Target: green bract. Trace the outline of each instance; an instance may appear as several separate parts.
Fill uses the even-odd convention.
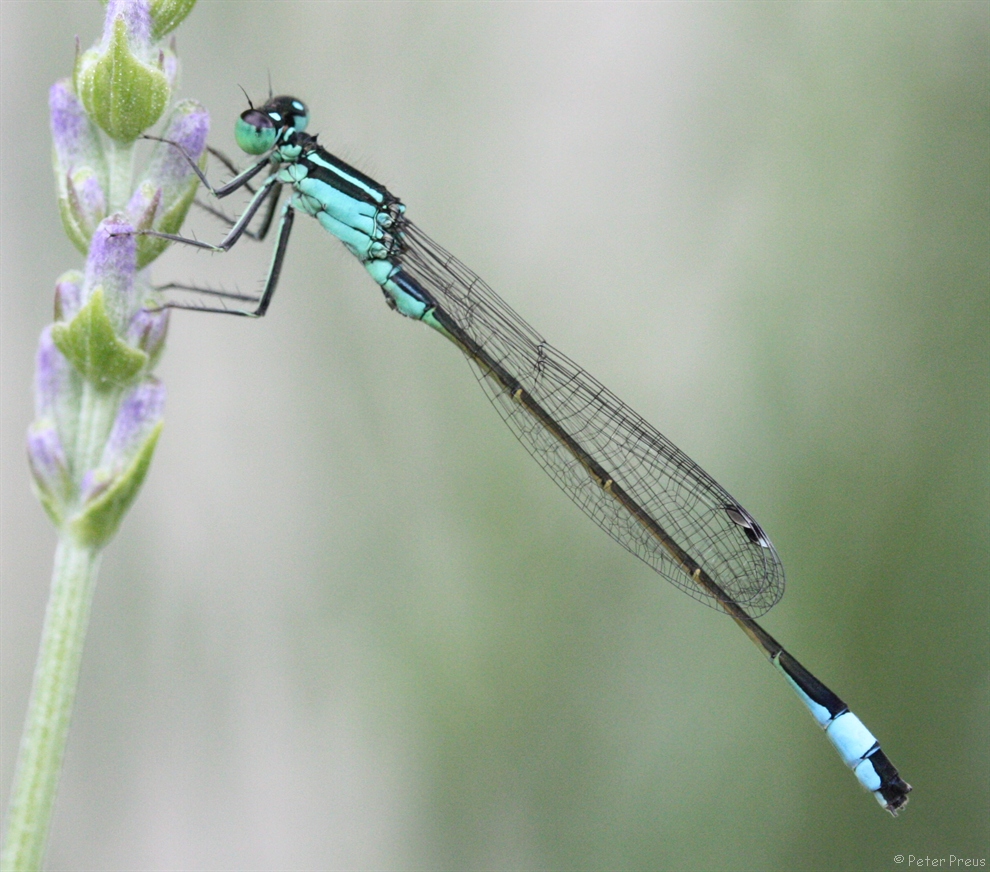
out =
[[[91,118],[112,138],[123,143],[132,142],[145,130],[159,120],[170,98],[171,88],[163,68],[146,63],[130,50],[126,25],[121,17],[113,23],[112,36],[106,48],[90,49],[79,58],[75,73],[75,88]]]
[[[89,300],[69,323],[55,323],[52,328],[52,338],[57,348],[84,378],[98,388],[108,389],[124,386],[132,382],[148,363],[148,356],[144,351],[130,346],[117,335],[106,309],[103,288],[98,286],[92,293]]]
[[[177,27],[189,13],[195,4],[196,0],[151,0],[150,7],[152,22],[152,39],[160,39]]]

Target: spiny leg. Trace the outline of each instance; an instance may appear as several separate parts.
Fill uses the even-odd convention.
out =
[[[241,171],[231,159],[223,152],[211,146],[207,146],[207,150],[210,154],[224,165],[234,176],[238,175]],[[244,184],[251,194],[255,193],[254,187],[248,183]],[[159,140],[173,144],[170,140]]]
[[[144,138],[168,144],[179,150],[205,188],[216,197],[222,198],[246,185],[254,193],[249,183],[270,161],[267,155],[244,170],[239,172],[233,164],[225,155],[211,148],[210,152],[216,156],[233,172],[237,173],[234,178],[217,188],[212,186],[197,162],[183,145],[172,140],[153,136],[147,134]]]
[[[222,291],[175,283],[164,285],[155,290],[166,290],[173,289],[199,293],[226,299],[257,302],[256,308],[252,310],[190,305],[174,302],[166,302],[158,309],[176,309],[234,315],[248,317],[263,317],[267,311],[277,286],[294,220],[295,211],[289,202],[284,207],[279,227],[277,240],[263,290],[260,297]],[[179,237],[167,237],[179,242],[190,242],[201,247],[222,251],[228,250],[195,241],[189,241]],[[262,195],[261,202],[264,198],[264,188],[257,193]],[[160,236],[165,234],[154,234]]]
[[[252,303],[258,303],[261,296],[204,287],[176,282],[169,282],[165,284],[154,286],[154,290],[159,293],[170,291],[182,291],[220,298]],[[189,304],[167,303],[152,309],[170,308],[189,309],[201,309],[202,307]]]
[[[281,185],[277,185],[272,188],[267,206],[261,223],[257,230],[253,231],[245,229],[243,235],[255,241],[264,241],[273,221],[280,197],[281,191]],[[197,199],[193,203],[204,211],[223,222],[229,227],[233,227],[237,221],[224,212],[212,206]],[[256,194],[256,190],[250,185],[244,185],[252,194]]]
[[[276,288],[287,248],[295,213],[291,203],[286,203],[279,226],[278,236],[265,286],[258,306],[252,314],[256,317],[263,317],[266,313]]]
[[[280,187],[277,193],[273,193],[260,228],[256,231],[246,230],[244,235],[252,239],[261,241],[265,238],[273,220],[280,196]],[[211,146],[207,146],[207,151],[236,177],[241,172],[235,164],[225,153]],[[222,221],[229,227],[233,226],[236,219],[232,218],[222,211],[198,199],[193,202],[198,207]],[[243,186],[252,196],[256,193],[255,187],[249,182],[245,182]],[[181,147],[171,141],[158,139],[161,141]]]
[[[169,140],[160,140],[179,149],[206,188],[218,197],[224,196],[241,187],[247,187],[252,193],[252,198],[241,215],[233,221],[221,212],[201,204],[205,209],[231,225],[227,236],[218,244],[207,243],[200,240],[148,229],[135,230],[126,235],[141,235],[159,238],[214,252],[228,252],[242,235],[261,240],[266,236],[271,226],[281,191],[281,184],[273,171],[256,191],[248,182],[271,162],[266,158],[253,165],[220,188],[213,188],[188,152],[180,145]],[[194,305],[168,301],[157,309],[173,308],[261,318],[265,313],[276,288],[294,217],[294,211],[290,204],[286,204],[279,228],[279,235],[261,297],[171,282],[155,290],[180,290],[225,299],[258,302],[258,306],[252,310]],[[259,230],[254,234],[246,228],[267,200],[267,207]],[[223,154],[211,149],[227,167],[233,169],[233,164]]]
[[[247,226],[263,204],[266,198],[271,197],[271,187],[281,185],[276,175],[270,175],[259,188],[240,217],[236,220],[225,238],[218,244],[214,244],[195,239],[148,229],[139,229],[123,234],[110,234],[114,235],[141,235],[164,239],[215,252],[228,252],[245,232]]]

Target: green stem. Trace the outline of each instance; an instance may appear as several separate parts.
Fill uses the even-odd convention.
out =
[[[135,148],[134,143],[121,143],[106,137],[105,154],[107,160],[109,177],[108,206],[108,214],[124,210],[133,190],[133,175]]]
[[[22,742],[20,747],[9,809],[5,843],[0,859],[1,872],[33,872],[41,868],[64,753],[92,598],[100,561],[100,550],[81,547],[66,535],[60,539],[55,555],[52,583]]]

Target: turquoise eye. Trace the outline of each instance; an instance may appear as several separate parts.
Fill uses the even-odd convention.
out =
[[[266,114],[255,109],[249,109],[240,115],[235,125],[235,139],[239,147],[248,154],[259,155],[271,150],[275,144],[278,132],[272,119]]]

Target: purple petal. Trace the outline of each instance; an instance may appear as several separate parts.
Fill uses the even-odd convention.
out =
[[[124,20],[131,49],[137,52],[147,53],[150,47],[151,33],[151,22],[150,5],[148,0],[109,0],[107,5],[102,47],[106,49],[112,39],[115,21],[120,17]]]
[[[50,125],[58,163],[62,173],[70,173],[75,169],[84,165],[99,169],[103,167],[102,146],[97,132],[73,88],[70,79],[60,79],[49,90]]]
[[[110,468],[119,468],[127,463],[131,454],[143,443],[151,429],[162,419],[166,394],[164,385],[157,378],[149,377],[130,392],[122,402],[108,440],[101,465]]]
[[[51,496],[66,496],[71,486],[66,457],[57,429],[52,425],[34,424],[29,428],[27,444],[28,458],[32,473],[40,489]]]
[[[177,55],[174,48],[174,38],[169,49],[161,52],[160,56],[162,60],[162,68],[171,87],[175,87],[179,69],[179,63]]]
[[[97,468],[84,471],[80,491],[83,502],[88,502],[114,484],[144,445],[152,430],[162,419],[166,390],[158,379],[149,377],[130,392],[122,401]]]
[[[62,275],[56,283],[55,294],[55,321],[70,321],[81,307],[82,287],[83,275],[76,270],[70,270]]]
[[[87,470],[83,476],[80,488],[80,496],[83,503],[88,502],[104,491],[109,487],[113,480],[112,478],[106,475],[106,471],[101,468],[96,470]]]
[[[128,202],[125,212],[127,219],[135,227],[146,227],[151,226],[161,203],[163,192],[161,187],[157,187],[147,180],[139,184]]]
[[[81,103],[72,90],[70,80],[66,78],[58,81],[52,85],[49,92],[50,121],[53,140],[60,163],[66,168],[71,167],[78,152],[78,142],[92,132],[90,122]]]
[[[113,215],[102,221],[93,235],[86,266],[85,295],[87,299],[97,286],[102,286],[108,311],[115,312],[129,320],[134,308],[134,279],[136,271],[136,237],[132,235],[110,235],[131,233],[135,229],[120,216]]]
[[[156,359],[164,344],[169,322],[169,310],[163,309],[152,311],[145,309],[140,309],[133,317],[128,327],[126,337],[129,344],[140,348],[148,354],[152,361]]]
[[[69,177],[81,210],[91,227],[99,223],[106,216],[106,202],[102,186],[94,173],[87,171],[80,171]]]
[[[163,138],[179,145],[196,161],[203,154],[209,129],[209,114],[201,104],[192,100],[183,100],[175,107],[163,132]],[[146,178],[153,186],[164,188],[166,201],[171,201],[178,193],[184,193],[185,186],[194,171],[180,149],[166,142],[160,142],[156,146],[150,161]]]
[[[66,392],[73,389],[71,382],[73,371],[71,366],[52,341],[51,332],[51,325],[44,328],[40,336],[36,359],[35,384],[35,402],[36,418],[40,419],[57,417],[57,411],[66,397]]]

